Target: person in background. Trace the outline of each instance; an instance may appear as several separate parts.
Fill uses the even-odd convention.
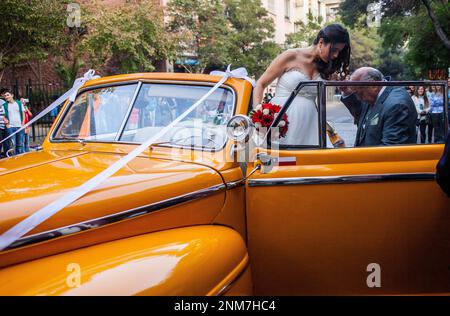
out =
[[[342,94],[341,100],[354,118],[354,122],[357,127],[357,132],[354,146],[385,146],[405,144],[417,144],[417,138],[416,123],[418,115],[416,108],[413,101],[407,92],[404,87],[384,86],[370,86],[370,82],[381,82],[384,78],[383,74],[377,69],[369,67],[360,67],[350,76],[351,81],[364,81],[369,82],[367,87],[355,87],[345,86],[341,87]]]
[[[448,99],[450,99],[450,77],[447,78],[448,93]]]
[[[415,94],[416,88],[415,86],[408,86],[406,89],[409,94],[411,97]]]
[[[444,142],[444,97],[442,89],[442,86],[433,87],[433,91],[430,96],[429,100],[430,104],[430,110],[429,110],[431,118],[431,128],[434,132],[433,143],[440,143]]]
[[[24,107],[24,120],[23,124],[25,124],[29,122],[33,116],[33,115],[29,109],[28,103],[29,103],[27,99],[21,98],[20,100],[22,103]],[[29,127],[26,127],[24,131],[24,150],[25,152],[29,152],[30,151],[29,144]]]
[[[433,86],[429,86],[427,90],[426,91],[427,96],[430,101],[430,99],[433,93],[435,93],[435,87]]]
[[[5,101],[2,97],[3,93],[3,89],[1,90],[0,91],[0,141],[1,141],[7,137],[7,130],[6,125],[7,121],[5,115],[5,109],[4,111],[3,103],[5,103]],[[9,148],[7,140],[5,143],[1,143],[0,146],[0,158],[2,158],[6,157],[6,154]]]
[[[8,136],[20,129],[23,125],[24,118],[24,114],[25,110],[22,104],[19,100],[14,100],[14,95],[11,90],[8,89],[4,91],[3,96],[6,101],[2,104],[5,111],[5,116],[7,120],[6,126],[8,130]],[[13,135],[12,140],[14,143],[15,154],[19,154],[24,153],[24,132],[23,130]]]
[[[428,123],[427,119],[429,110],[429,101],[427,96],[425,92],[425,87],[421,86],[416,89],[412,98],[416,107],[418,115],[417,126],[419,127],[420,135],[420,140],[423,145],[426,141],[426,130]],[[431,134],[429,131],[428,136],[428,142],[431,143]]]
[[[274,96],[274,95],[271,88],[270,87],[268,91],[265,95],[264,98],[264,102],[268,103]]]

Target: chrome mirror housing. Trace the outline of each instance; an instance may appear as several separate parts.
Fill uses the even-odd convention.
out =
[[[227,136],[232,140],[237,143],[244,143],[248,141],[253,133],[254,125],[252,121],[248,116],[242,115],[236,115],[229,120],[227,124]]]

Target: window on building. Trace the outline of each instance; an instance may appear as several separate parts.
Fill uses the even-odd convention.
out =
[[[273,13],[275,12],[275,0],[268,0],[268,10]]]
[[[290,19],[291,15],[290,8],[290,0],[286,0],[284,1],[285,5],[285,18]]]

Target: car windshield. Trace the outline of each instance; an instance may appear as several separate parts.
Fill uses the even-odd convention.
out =
[[[208,86],[177,84],[145,83],[108,87],[91,90],[80,94],[67,111],[54,134],[53,140],[68,141],[82,141],[142,143],[167,126],[196,102],[212,88]],[[169,145],[188,146],[216,149],[222,148],[226,140],[226,123],[233,114],[234,98],[232,91],[226,88],[219,88],[200,104],[192,112],[161,138],[157,142],[161,144],[165,143]]]

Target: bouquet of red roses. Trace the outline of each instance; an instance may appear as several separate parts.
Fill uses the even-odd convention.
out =
[[[266,130],[271,126],[274,120],[277,116],[281,109],[281,106],[270,103],[264,103],[258,105],[255,109],[250,112],[250,116],[258,132],[262,128],[266,128]],[[289,121],[288,120],[288,115],[284,114],[278,125],[279,129],[279,137],[285,137],[288,130]]]

